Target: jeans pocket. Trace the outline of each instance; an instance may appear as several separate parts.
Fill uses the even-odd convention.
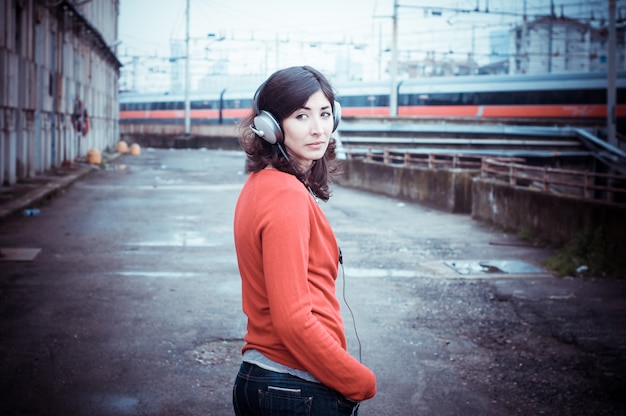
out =
[[[360,402],[353,401],[345,398],[339,398],[338,401],[338,415],[345,415],[354,416],[358,415],[358,410]]]
[[[313,399],[312,397],[302,397],[300,389],[289,389],[269,386],[267,391],[258,390],[259,405],[262,416],[310,416]]]

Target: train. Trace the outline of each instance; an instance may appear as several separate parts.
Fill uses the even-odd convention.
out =
[[[603,73],[563,73],[539,75],[489,75],[446,77],[412,78],[397,82],[397,103],[396,114],[401,117],[507,119],[586,120],[605,123],[607,116],[607,75]],[[251,108],[254,89],[226,86],[214,91],[194,91],[189,93],[191,123],[234,123],[246,116]],[[120,97],[120,123],[140,122],[147,123],[183,123],[185,118],[185,98],[183,93],[143,93],[121,92]],[[336,84],[337,99],[342,106],[342,117],[390,117],[390,82],[350,82]],[[619,127],[626,125],[626,71],[618,72],[616,79],[616,118]]]

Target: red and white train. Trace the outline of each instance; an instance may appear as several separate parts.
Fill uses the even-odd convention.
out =
[[[401,81],[397,86],[398,98],[397,115],[405,117],[424,117],[435,118],[456,117],[494,119],[573,119],[603,122],[607,116],[607,75],[603,73],[564,73],[541,75],[492,75],[409,79]],[[244,117],[250,110],[254,91],[225,87],[219,91],[197,92],[190,93],[190,117],[192,123],[232,123]],[[183,122],[185,117],[183,92],[179,94],[129,93],[120,93],[120,119],[122,123],[136,121],[155,123]],[[335,85],[342,108],[342,117],[389,116],[390,88],[389,83],[352,82],[354,83]],[[619,127],[626,125],[626,72],[620,72],[617,77],[616,90],[616,115]]]

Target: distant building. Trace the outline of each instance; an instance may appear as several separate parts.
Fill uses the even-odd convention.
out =
[[[447,59],[436,59],[435,54],[428,52],[425,59],[409,60],[402,60],[398,62],[398,73],[401,78],[432,77],[443,76],[455,76],[470,75],[474,73],[477,68],[477,64],[469,56],[467,60],[462,61]]]
[[[185,66],[186,60],[185,55],[186,53],[184,41],[178,40],[170,40],[170,56],[169,60],[170,66],[170,82],[169,91],[184,91],[185,85]]]
[[[565,17],[543,16],[530,22],[518,26],[511,30],[510,45],[511,54],[509,60],[509,69],[511,74],[530,74],[576,72],[606,71],[607,67],[606,59],[608,39],[608,32],[606,28],[598,29],[578,20]],[[617,55],[618,69],[626,69],[624,60],[625,32],[623,27],[617,29]]]
[[[589,51],[589,71],[607,71],[608,57],[607,58],[608,44],[608,28],[603,28],[601,29],[592,29]],[[623,26],[616,28],[616,60],[617,70],[626,70],[626,28]]]
[[[485,65],[478,67],[478,75],[503,75],[509,73],[509,60],[501,60]]]
[[[500,64],[503,60],[508,59],[510,52],[510,30],[495,30],[490,32],[489,37],[489,65],[496,64]]]

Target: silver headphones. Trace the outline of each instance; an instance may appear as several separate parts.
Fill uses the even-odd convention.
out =
[[[281,143],[283,142],[284,138],[283,132],[277,119],[269,112],[265,110],[260,110],[258,106],[258,97],[261,93],[266,83],[263,83],[256,92],[253,101],[253,110],[256,116],[254,118],[253,123],[250,127],[251,130],[270,144]],[[341,117],[341,105],[336,101],[334,101],[333,108],[333,132],[337,130]]]

